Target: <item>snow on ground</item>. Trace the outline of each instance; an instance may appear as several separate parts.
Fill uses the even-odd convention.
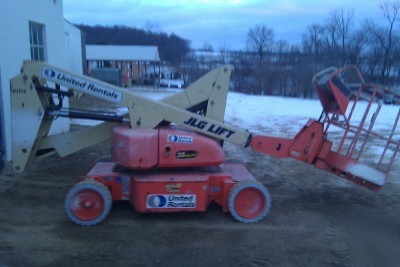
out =
[[[317,120],[322,112],[322,107],[319,100],[300,99],[268,96],[253,96],[231,92],[228,96],[228,103],[225,117],[227,122],[246,128],[254,132],[262,132],[268,134],[275,134],[280,136],[284,132],[288,134],[296,134],[306,122],[311,118]],[[398,106],[383,105],[378,116],[374,129],[389,130],[393,123],[399,110]],[[354,122],[360,123],[367,105],[367,102],[359,102],[353,116]],[[367,126],[373,114],[372,110],[377,109],[375,104],[367,118]]]
[[[254,96],[237,93],[229,93],[228,98],[225,118],[227,122],[246,129],[252,132],[281,136],[292,135],[298,132],[310,117],[317,120],[322,110],[318,102],[311,100],[265,96]]]

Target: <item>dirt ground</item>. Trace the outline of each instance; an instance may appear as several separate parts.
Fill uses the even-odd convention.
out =
[[[84,227],[73,224],[64,213],[64,197],[72,185],[89,170],[95,160],[110,153],[110,142],[105,142],[65,158],[49,158],[31,167],[25,173],[17,175],[5,174],[0,179],[0,266],[190,266],[348,266],[350,254],[348,224],[350,215],[372,213],[399,215],[400,209],[399,197],[400,185],[398,181],[400,170],[398,160],[386,186],[377,194],[309,166],[290,160],[278,160],[229,144],[225,146],[227,158],[241,160],[271,192],[273,204],[267,219],[255,224],[243,224],[236,222],[230,214],[222,212],[217,205],[211,205],[206,213],[153,214],[137,214],[128,203],[114,203],[110,214],[103,223],[92,227]]]

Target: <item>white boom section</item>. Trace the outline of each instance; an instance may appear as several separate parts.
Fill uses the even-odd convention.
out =
[[[67,155],[107,139],[110,137],[112,127],[116,125],[115,123],[105,123],[78,133],[69,133],[52,136],[47,136],[53,117],[46,114],[51,94],[45,91],[37,90],[37,86],[47,87],[47,82],[51,82],[64,87],[108,101],[128,108],[129,121],[131,128],[153,128],[157,126],[163,121],[173,122],[214,138],[228,141],[246,147],[250,140],[250,133],[222,122],[226,104],[226,95],[229,85],[229,78],[231,70],[229,66],[223,66],[211,72],[192,85],[190,89],[167,98],[161,101],[155,101],[138,95],[125,89],[82,75],[77,74],[42,62],[25,61],[21,70],[21,74],[11,80],[11,85],[13,148],[13,164],[15,172],[22,172],[27,164],[40,157],[37,152],[53,148],[61,156]],[[204,116],[186,110],[185,109],[205,101],[207,104],[207,112]]]

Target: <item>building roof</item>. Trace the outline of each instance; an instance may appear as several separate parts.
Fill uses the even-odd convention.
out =
[[[159,62],[160,60],[159,54],[157,46],[144,46],[122,45],[86,45],[86,60],[105,60],[128,61],[153,61]]]

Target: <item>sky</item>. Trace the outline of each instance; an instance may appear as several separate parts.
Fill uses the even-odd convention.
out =
[[[106,26],[123,25],[143,28],[147,25],[156,25],[159,30],[169,33],[174,33],[191,41],[191,48],[198,49],[203,47],[205,43],[211,44],[216,51],[223,45],[236,50],[246,48],[246,37],[248,30],[258,24],[263,24],[273,29],[275,34],[275,41],[284,40],[291,44],[301,42],[301,36],[305,31],[307,26],[316,23],[325,23],[332,11],[339,8],[354,9],[354,20],[356,24],[360,24],[367,18],[383,23],[383,18],[378,7],[380,0],[163,0],[64,0],[64,17],[72,23],[82,23],[90,25],[102,25]]]

